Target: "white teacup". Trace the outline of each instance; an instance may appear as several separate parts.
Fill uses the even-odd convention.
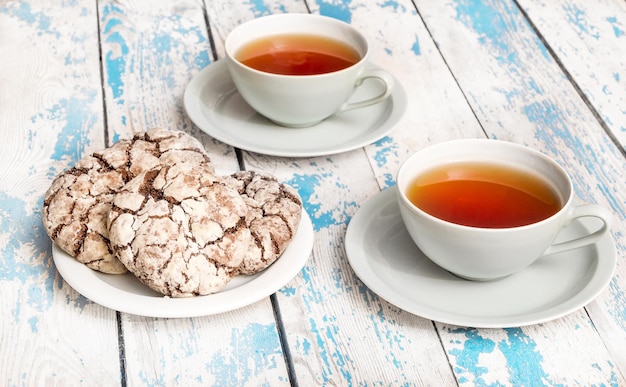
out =
[[[397,195],[401,216],[412,239],[425,255],[439,266],[460,277],[472,280],[494,280],[513,274],[525,268],[542,256],[577,248],[593,243],[608,232],[612,219],[611,213],[602,206],[589,204],[576,205],[571,180],[565,171],[553,160],[539,152],[523,146],[503,141],[482,139],[469,139],[444,142],[428,147],[409,157],[400,167],[397,177]],[[453,162],[472,162],[497,164],[531,172],[548,184],[559,198],[561,207],[555,214],[530,224],[504,228],[487,228],[457,224],[431,215],[413,204],[406,194],[417,177],[434,168]],[[554,243],[559,232],[573,220],[581,217],[595,217],[603,222],[599,229],[581,237],[560,243]]]
[[[229,33],[225,43],[226,59],[231,76],[237,89],[247,103],[258,112],[279,125],[290,127],[305,127],[314,125],[335,114],[381,102],[390,96],[393,86],[393,77],[383,70],[368,68],[369,49],[367,39],[352,26],[333,18],[309,14],[279,14],[254,19],[238,26]],[[260,71],[241,63],[238,59],[238,50],[256,40],[281,34],[314,35],[334,39],[344,43],[356,50],[360,60],[349,67],[336,71],[313,75],[286,75]],[[384,84],[383,92],[363,101],[347,102],[356,89],[366,78],[376,78]]]

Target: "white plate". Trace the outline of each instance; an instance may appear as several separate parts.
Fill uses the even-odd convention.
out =
[[[611,236],[607,235],[595,244],[580,249],[541,258],[525,270],[501,280],[490,282],[476,282],[464,280],[451,274],[430,261],[413,243],[400,217],[395,188],[389,188],[366,202],[349,223],[346,234],[345,246],[349,262],[356,273],[365,284],[383,299],[413,314],[440,322],[462,326],[492,328],[515,327],[539,323],[558,318],[577,310],[593,300],[611,280],[616,263],[615,247]],[[565,240],[595,227],[586,220],[574,222],[559,235],[559,239]]]
[[[391,131],[406,110],[406,95],[397,79],[391,97],[380,103],[367,107],[346,112],[332,117],[315,126],[307,128],[286,128],[277,125],[257,113],[247,104],[236,90],[224,60],[220,60],[206,67],[191,80],[184,93],[184,106],[189,117],[199,128],[211,136],[223,142],[238,148],[263,154],[288,157],[306,157],[333,154],[355,149],[377,141]],[[366,80],[351,99],[358,101],[382,92],[382,86],[375,81]]]
[[[82,295],[99,304],[118,311],[144,316],[155,317],[192,317],[216,314],[233,310],[246,306],[262,299],[277,291],[298,274],[310,256],[314,238],[312,223],[308,215],[303,210],[301,221],[296,235],[281,257],[266,270],[251,276],[237,275],[221,292],[209,295],[187,298],[173,298],[165,297],[144,285],[132,274],[114,275],[101,273],[90,269],[77,261],[53,243],[53,258],[58,271],[66,282]]]

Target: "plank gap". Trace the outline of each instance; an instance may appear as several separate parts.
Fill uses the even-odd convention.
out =
[[[459,379],[454,369],[453,363],[453,359],[450,358],[449,354],[445,351],[446,346],[445,345],[436,321],[432,320],[431,322],[432,326],[435,331],[440,343],[442,351],[443,351],[445,357],[448,361],[448,365],[453,376],[457,386],[461,385],[460,384]]]
[[[243,152],[242,150],[238,148],[234,148],[238,163],[238,164],[240,171],[244,171],[246,169],[244,157]]]
[[[439,54],[446,68],[451,75],[454,82],[475,119],[484,135],[488,138],[489,136],[477,114],[476,113],[474,108],[470,102],[463,88],[459,82],[454,72],[453,72],[444,55],[441,51],[438,44],[427,23],[420,12],[416,3],[412,1],[413,6],[415,10],[430,38],[433,42],[437,51]]]
[[[99,69],[100,75],[102,102],[104,137],[104,143],[107,148],[111,145],[109,137],[107,110],[105,88],[104,71],[105,73],[102,51],[101,29],[100,20],[101,20],[100,13],[100,6],[99,1],[96,1],[96,25],[97,31],[98,51],[100,67]]]
[[[293,387],[298,387],[297,379],[292,357],[290,351],[286,333],[280,309],[279,303],[276,296],[276,292],[269,296],[271,302],[276,324],[279,339],[283,353],[284,358],[290,384]]]
[[[125,346],[123,329],[121,315],[120,311],[116,311],[116,315],[118,335],[118,346],[120,369],[120,383],[121,387],[127,387],[126,367],[126,363]]]
[[[203,15],[207,32],[212,59],[212,63],[218,60],[218,55],[211,27],[210,21],[206,7],[206,3],[202,2]]]

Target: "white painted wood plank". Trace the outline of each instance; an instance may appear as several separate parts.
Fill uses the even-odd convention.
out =
[[[548,42],[551,48],[598,114],[604,125],[626,150],[626,87],[624,82],[626,71],[626,3],[622,1],[604,0],[592,3],[583,1],[555,1],[551,2],[521,1],[521,5],[536,27]],[[613,281],[607,295],[587,307],[598,330],[617,359],[623,375],[626,372],[626,340],[624,333],[626,329],[626,300],[623,281]],[[621,205],[618,197],[611,197],[612,192],[623,192],[624,184],[623,168],[615,171],[614,179],[606,190],[614,206],[621,207],[619,218],[623,229],[624,209],[626,202],[622,197]],[[617,275],[623,275],[625,262],[621,259],[621,269]],[[622,258],[624,254],[623,240],[620,249]]]
[[[586,1],[572,0],[550,1],[522,0],[520,4],[541,34],[550,44],[551,48],[570,75],[592,105],[611,132],[626,150],[626,2],[619,0]]]
[[[546,324],[514,330],[505,330],[505,337],[500,330],[440,329],[442,340],[460,384],[488,383],[521,384],[624,384],[623,350],[626,346],[624,279],[626,249],[624,245],[626,189],[623,173],[626,163],[620,151],[605,134],[601,126],[526,22],[513,2],[490,1],[479,3],[454,2],[444,4],[417,0],[417,6],[443,55],[481,123],[490,137],[527,144],[555,158],[572,175],[577,195],[584,201],[600,203],[613,210],[617,221],[612,230],[618,252],[618,269],[609,287],[588,310],[590,319],[583,308],[567,317]],[[513,357],[505,351],[516,346],[525,356]],[[594,324],[603,324],[600,333],[610,331],[611,335],[599,335]]]
[[[120,376],[115,312],[90,302],[68,286],[57,273],[51,258],[51,243],[41,223],[42,197],[55,175],[71,165],[85,154],[104,147],[102,100],[100,81],[96,8],[91,2],[79,1],[60,6],[44,1],[14,1],[0,3],[0,148],[0,281],[0,380],[9,385],[95,385],[105,381],[119,382]]]
[[[543,3],[532,1],[520,3],[542,35],[549,42],[552,49],[596,111],[603,122],[624,148],[626,141],[626,87],[624,87],[624,74],[626,74],[626,2],[609,0],[591,3],[580,1],[560,1]],[[587,308],[593,316],[595,325],[607,342],[612,351],[619,359],[623,373],[626,362],[626,341],[623,337],[626,326],[624,284],[612,283],[609,292],[609,298],[605,297]],[[623,189],[623,171],[622,176],[616,175],[616,186],[606,190],[612,193]],[[614,206],[620,206],[619,200],[614,199]],[[624,209],[624,200],[620,208]],[[622,210],[620,220],[624,218]]]
[[[123,317],[125,351],[127,362],[128,386],[156,385],[161,386],[179,385],[192,386],[289,386],[282,350],[274,321],[268,317],[268,303],[262,301],[247,307],[221,315],[189,319],[157,319],[127,315]]]
[[[100,1],[101,33],[105,91],[107,98],[107,121],[111,139],[155,126],[182,129],[202,139],[217,169],[226,173],[238,171],[238,164],[232,147],[211,139],[191,124],[182,107],[182,99],[185,87],[193,75],[212,62],[211,52],[203,10],[200,2],[180,1]],[[163,319],[141,318],[130,315],[122,315],[126,363],[126,376],[129,385],[283,385],[289,382],[271,305],[269,298],[241,310],[219,315],[188,319]]]
[[[210,138],[193,125],[185,113],[182,100],[185,88],[192,77],[213,61],[203,9],[200,3],[191,0],[150,2],[136,1],[109,1],[99,2],[104,86],[107,112],[107,120],[110,142],[157,126],[186,131],[200,139],[211,155],[216,168],[228,171],[237,169],[236,158],[231,147]]]

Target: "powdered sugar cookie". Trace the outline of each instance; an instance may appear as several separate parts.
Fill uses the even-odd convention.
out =
[[[114,274],[125,273],[126,269],[112,254],[108,244],[108,232],[106,226],[106,220],[113,197],[129,180],[144,171],[164,163],[171,163],[175,160],[197,164],[202,163],[208,166],[210,162],[201,143],[184,132],[156,128],[149,131],[136,134],[132,139],[121,140],[110,147],[87,156],[80,160],[72,167],[55,178],[44,196],[43,211],[43,224],[50,238],[69,254],[92,269]]]
[[[249,208],[237,191],[223,184],[222,179],[214,175],[210,169],[185,163],[161,166],[141,174],[129,182],[114,198],[111,207],[108,226],[111,246],[119,259],[134,275],[151,288],[167,296],[184,297],[214,293],[224,287],[231,279],[247,254],[252,243],[252,236],[244,220]]]
[[[268,267],[282,254],[293,238],[297,231],[301,216],[302,203],[298,194],[292,187],[281,183],[273,176],[252,171],[242,171],[231,175],[225,179],[226,183],[237,190],[244,199],[249,209],[246,219],[246,223],[250,229],[254,242],[244,260],[237,271],[242,274],[254,274]]]

